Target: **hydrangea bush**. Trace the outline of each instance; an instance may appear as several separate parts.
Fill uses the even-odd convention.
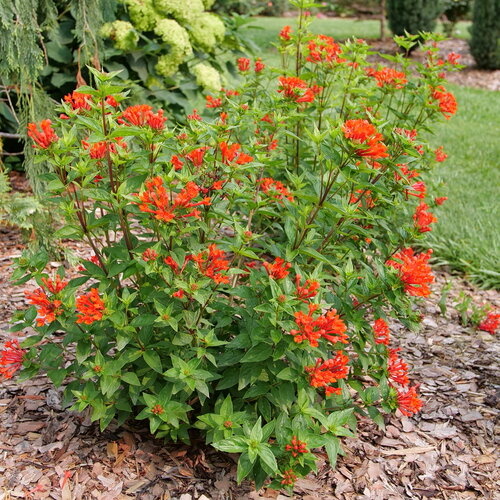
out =
[[[205,112],[189,115],[187,127],[170,124],[163,112],[146,105],[126,106],[127,93],[110,74],[95,73],[97,88],[81,87],[63,104],[60,119],[28,126],[37,154],[54,167],[46,178],[52,202],[58,203],[67,219],[56,236],[85,241],[93,253],[69,280],[62,265],[52,275],[43,254],[18,259],[14,277],[19,284],[34,278],[40,288],[25,294],[32,307],[16,314],[14,331],[32,327],[37,332],[21,343],[7,342],[0,358],[1,373],[9,378],[19,369],[23,380],[44,371],[57,386],[65,385],[66,403],[78,411],[88,410],[101,429],[133,419],[146,420],[156,437],[187,442],[197,434],[221,451],[239,453],[238,480],[253,479],[258,488],[271,476],[273,487],[292,486],[296,479],[315,469],[315,449],[324,448],[333,466],[342,449],[341,436],[355,436],[357,419],[367,417],[384,427],[383,414],[397,411],[411,417],[423,406],[402,356],[404,348],[389,326],[397,320],[410,329],[422,319],[414,304],[431,293],[430,250],[419,253],[411,249],[437,221],[430,209],[446,200],[429,194],[423,177],[446,153],[432,150],[423,138],[434,122],[454,115],[457,101],[445,88],[445,71],[457,69],[455,55],[441,61],[433,38],[427,37],[425,62],[413,64],[401,56],[387,57],[390,67],[369,64],[370,47],[361,39],[338,44],[330,37],[310,34],[303,4],[297,32],[286,26],[277,39],[284,67],[267,69],[261,60],[240,59],[241,87],[207,95]],[[402,46],[413,41],[400,38]]]

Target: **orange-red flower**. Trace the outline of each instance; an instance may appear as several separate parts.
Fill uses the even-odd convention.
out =
[[[285,97],[291,99],[297,103],[306,102],[313,102],[315,94],[308,86],[308,84],[303,80],[297,77],[290,77],[280,76],[279,81],[280,89],[278,89],[278,93],[283,93]]]
[[[210,148],[205,146],[195,149],[186,155],[186,158],[192,162],[195,167],[199,167],[203,164],[203,160],[205,152]]]
[[[302,441],[297,438],[297,436],[293,436],[291,443],[286,445],[285,447],[285,451],[290,451],[293,457],[296,458],[299,454],[303,453],[308,453],[307,447],[307,443]]]
[[[303,286],[300,285],[301,278],[301,274],[297,274],[295,278],[296,290],[295,295],[302,301],[306,303],[308,299],[315,297],[318,293],[320,286],[319,282],[315,280],[307,280]]]
[[[375,343],[378,344],[389,345],[390,337],[390,331],[388,325],[383,318],[379,318],[374,322],[373,329],[375,337]]]
[[[443,150],[443,146],[441,146],[435,150],[435,158],[437,162],[441,162],[445,161],[448,157],[448,156]]]
[[[47,290],[51,292],[52,294],[56,294],[63,290],[67,285],[69,283],[66,281],[62,281],[61,276],[57,274],[56,275],[54,280],[53,280],[49,278],[42,278],[42,282]]]
[[[330,66],[334,63],[341,63],[346,61],[339,57],[342,52],[340,46],[336,43],[335,43],[333,38],[325,35],[320,35],[314,40],[308,42],[306,60],[313,63],[328,63]]]
[[[244,57],[240,57],[237,61],[239,71],[244,72],[249,71],[250,69],[250,59]]]
[[[73,110],[77,110],[82,109],[88,110],[92,107],[90,105],[92,102],[92,96],[88,94],[81,93],[76,91],[71,92],[73,93],[68,94],[64,97],[64,101],[70,104]]]
[[[196,108],[194,108],[192,114],[188,115],[187,116],[188,120],[195,121],[201,121],[202,119],[202,118],[198,113]]]
[[[421,199],[424,199],[426,194],[426,186],[424,182],[423,181],[419,181],[410,186],[410,189],[414,190],[413,191],[413,192],[409,190],[406,191],[408,195],[414,196]]]
[[[414,222],[415,220],[415,225],[418,229],[420,233],[431,231],[430,224],[437,222],[438,219],[430,212],[428,211],[429,207],[425,202],[421,202],[417,208],[415,213],[413,216]]]
[[[33,123],[29,123],[27,127],[28,131],[28,136],[33,139],[38,146],[42,149],[47,149],[51,144],[59,139],[55,133],[51,126],[51,121],[47,119],[41,121],[39,125]],[[33,147],[37,147],[34,144]],[[40,130],[37,128],[40,127]]]
[[[206,98],[206,108],[217,108],[221,106],[222,106],[222,99],[220,98],[214,98],[213,96],[209,95],[207,95]]]
[[[0,352],[0,375],[7,379],[11,379],[15,372],[21,368],[24,355],[27,354],[25,350],[20,348],[19,343],[16,339],[12,341],[6,341],[3,348]]]
[[[59,299],[50,300],[42,287],[32,292],[24,291],[25,295],[30,304],[37,306],[38,317],[37,318],[37,326],[43,326],[52,322],[63,312],[61,308],[62,303]]]
[[[337,382],[338,380],[346,378],[349,372],[349,365],[348,367],[349,358],[340,350],[338,350],[335,357],[324,361],[321,359],[317,359],[315,366],[310,366],[305,368],[306,372],[310,374],[310,385],[316,388],[321,387],[325,388],[327,394],[340,394],[342,389],[329,386],[329,385]]]
[[[295,343],[301,343],[306,339],[313,348],[318,346],[318,340],[322,337],[332,343],[340,342],[346,344],[348,343],[348,337],[345,333],[347,328],[335,309],[330,310],[324,314],[314,318],[313,314],[320,306],[316,304],[309,304],[308,315],[301,311],[294,313],[295,319],[298,329],[291,330],[290,334],[294,336]]]
[[[151,106],[142,104],[143,105],[137,105],[131,106],[126,109],[118,120],[119,123],[141,127],[147,125],[156,130],[163,130],[167,118],[163,116],[164,111],[160,109],[154,114]]]
[[[358,120],[349,120],[344,123],[342,127],[345,137],[356,145],[356,154],[361,157],[380,158],[389,156],[386,145],[384,143],[380,142],[383,138],[382,134],[378,133],[374,125],[365,120],[356,119]]]
[[[392,68],[386,67],[382,67],[381,69],[377,70],[369,67],[366,71],[367,75],[375,78],[379,87],[390,86],[399,89],[403,88],[407,81],[406,75],[404,72],[400,72]]]
[[[406,292],[413,296],[420,296],[425,297],[429,296],[431,292],[429,286],[434,280],[428,261],[432,253],[431,248],[427,252],[416,255],[412,248],[406,248],[394,255],[393,258],[387,261],[387,265],[398,270],[400,278],[403,283]]]
[[[290,202],[294,202],[294,198],[280,181],[276,181],[271,178],[264,178],[260,181],[261,185],[262,191],[272,198],[281,202],[282,203],[283,198],[287,198]]]
[[[280,39],[285,41],[289,41],[290,39],[291,26],[287,25],[280,31],[279,36]]]
[[[262,61],[261,58],[257,58],[255,62],[254,69],[255,72],[258,73],[264,70],[265,69],[265,65]]]
[[[411,416],[417,413],[421,410],[422,406],[422,402],[419,398],[416,392],[416,387],[411,387],[404,393],[397,390],[397,400],[399,409],[403,415],[407,416]]]
[[[493,335],[495,334],[500,324],[500,314],[490,311],[487,316],[479,325],[479,329],[488,332]]]
[[[294,484],[297,479],[297,477],[292,468],[289,469],[285,470],[282,475],[283,479],[282,478],[281,483],[282,485],[291,486]]]
[[[433,98],[438,101],[439,107],[441,112],[446,119],[448,119],[457,112],[457,103],[453,93],[447,92],[443,86],[439,86],[433,90],[432,95]]]
[[[139,195],[140,202],[139,209],[143,212],[154,214],[156,219],[165,222],[170,222],[175,219],[180,219],[188,217],[200,218],[200,211],[194,207],[210,205],[210,200],[209,196],[200,201],[196,202],[191,201],[198,196],[200,192],[199,187],[192,181],[188,182],[185,187],[176,196],[172,204],[170,194],[165,188],[161,177],[156,177],[146,183],[146,191]]]
[[[149,248],[145,250],[142,255],[142,260],[146,262],[155,260],[158,258],[158,254],[154,249],[150,248]]]
[[[174,171],[178,171],[182,170],[182,167],[184,163],[181,161],[177,155],[173,155],[171,159],[171,162],[174,167]]]
[[[217,284],[229,284],[229,277],[221,273],[221,271],[229,270],[229,261],[225,257],[225,253],[214,244],[208,246],[208,251],[204,251],[192,257],[192,260],[198,264],[198,267],[201,273],[210,278]]]
[[[372,194],[370,190],[358,189],[355,193],[351,194],[349,202],[353,204],[363,201],[362,206],[367,209],[374,208],[375,204]],[[359,196],[355,195],[359,193]]]
[[[389,349],[388,370],[389,374],[389,378],[398,384],[405,386],[409,384],[408,373],[408,367],[406,363],[400,358],[399,359],[398,352],[402,349],[398,348],[393,349]]]
[[[264,267],[269,276],[275,279],[282,279],[286,277],[289,273],[288,269],[291,267],[291,263],[285,263],[284,259],[280,258],[281,257],[276,257],[273,263],[265,262],[263,264]]]
[[[100,320],[101,320],[105,311],[105,307],[104,303],[100,297],[97,288],[92,288],[90,292],[81,296],[76,299],[76,308],[79,313],[77,316],[77,323],[83,323],[88,325]]]
[[[436,197],[434,200],[435,204],[440,206],[441,205],[447,200],[448,200],[448,197]]]

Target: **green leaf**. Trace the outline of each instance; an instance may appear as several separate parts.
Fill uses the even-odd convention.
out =
[[[141,384],[138,377],[135,373],[131,372],[127,372],[122,375],[121,379],[131,385],[140,386]]]
[[[266,445],[261,447],[258,452],[258,454],[262,462],[273,472],[278,472],[278,466],[274,455],[270,447]]]
[[[223,440],[215,443],[213,443],[213,447],[221,451],[229,453],[242,453],[247,451],[248,447],[248,442],[244,437],[240,436],[235,436],[228,439]]]
[[[47,373],[48,377],[49,377],[56,387],[59,387],[62,383],[66,377],[67,371],[66,369],[54,369],[52,370],[48,370]]]
[[[261,343],[249,349],[246,353],[241,360],[241,363],[258,362],[263,361],[267,359],[272,356],[273,346],[265,343]]]
[[[146,363],[155,371],[159,373],[163,372],[162,371],[162,365],[160,357],[156,351],[151,350],[143,352],[143,357]]]
[[[253,468],[253,464],[250,459],[248,453],[242,453],[239,458],[237,472],[237,481],[239,485],[243,479],[249,475]]]

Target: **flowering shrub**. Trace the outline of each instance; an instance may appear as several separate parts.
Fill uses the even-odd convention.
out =
[[[273,487],[292,486],[295,479],[315,469],[314,449],[324,447],[333,466],[341,449],[340,437],[354,435],[357,419],[367,415],[383,428],[383,411],[414,415],[422,405],[389,323],[398,320],[410,328],[420,321],[413,302],[429,295],[433,279],[428,261],[432,251],[417,254],[411,248],[435,223],[423,176],[436,162],[435,154],[422,138],[434,121],[454,113],[444,86],[444,71],[455,69],[455,64],[440,61],[430,38],[426,63],[410,68],[410,62],[400,56],[389,58],[395,68],[371,67],[367,60],[369,48],[361,39],[339,45],[329,37],[312,35],[307,31],[308,18],[301,18],[299,31],[283,30],[279,39],[284,68],[269,71],[261,61],[239,61],[243,85],[207,97],[207,119],[193,112],[186,127],[172,127],[163,112],[145,105],[126,107],[126,94],[110,75],[95,73],[97,88],[83,87],[63,104],[61,119],[29,128],[38,155],[54,167],[46,177],[50,194],[67,218],[56,236],[87,241],[93,257],[82,261],[78,276],[67,280],[62,265],[54,275],[46,271],[47,260],[42,254],[33,260],[20,257],[14,277],[21,283],[35,278],[40,288],[25,295],[32,307],[17,314],[15,330],[32,327],[37,331],[20,345],[6,344],[1,356],[2,373],[9,378],[21,366],[24,379],[44,370],[57,386],[65,385],[66,402],[79,412],[88,409],[103,430],[114,418],[119,425],[130,418],[145,419],[156,436],[188,442],[192,433],[201,433],[216,449],[240,454],[237,479],[251,478],[258,488],[271,475]]]

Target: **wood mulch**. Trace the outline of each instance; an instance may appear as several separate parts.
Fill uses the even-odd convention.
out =
[[[420,332],[409,332],[398,324],[390,325],[393,334],[411,368],[412,380],[418,383],[425,404],[421,413],[412,419],[398,415],[387,417],[385,433],[369,421],[361,420],[357,437],[344,440],[346,456],[340,457],[335,471],[330,468],[323,452],[318,452],[319,472],[296,482],[294,496],[305,500],[326,499],[379,499],[383,500],[436,498],[447,500],[489,499],[500,498],[500,459],[498,454],[500,401],[499,359],[500,345],[496,336],[459,325],[459,314],[455,308],[461,293],[470,295],[478,305],[488,303],[500,309],[500,293],[475,289],[466,283],[445,274],[438,274],[433,295],[421,308],[424,317]],[[263,489],[256,493],[248,482],[237,486],[235,478],[237,456],[220,453],[203,445],[166,444],[151,437],[147,429],[133,422],[119,429],[112,425],[102,434],[86,413],[78,414],[62,407],[60,394],[44,376],[19,385],[15,380],[2,381],[0,388],[0,499],[20,498],[87,499],[179,499],[183,500],[264,499],[287,499],[286,493]],[[8,319],[15,309],[27,307],[22,290],[33,285],[13,287],[8,280],[13,258],[21,253],[20,235],[14,230],[3,230],[0,235],[0,342],[15,335],[8,333]],[[453,286],[446,298],[446,316],[442,316],[439,304],[443,285],[451,279]],[[84,248],[73,245],[76,252],[84,253]]]

